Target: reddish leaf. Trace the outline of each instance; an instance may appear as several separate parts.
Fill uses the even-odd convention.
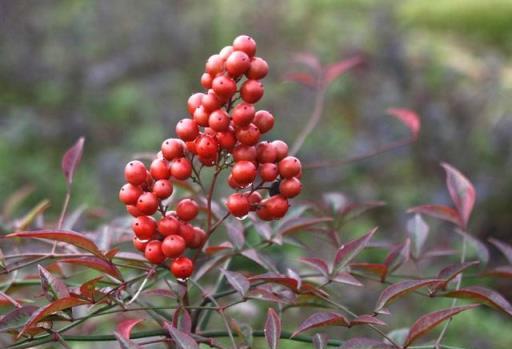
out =
[[[323,259],[319,258],[301,258],[300,260],[305,263],[313,267],[319,271],[323,276],[328,277],[329,272],[329,268],[327,264]]]
[[[383,321],[379,319],[372,315],[364,314],[366,315],[361,315],[350,321],[350,327],[358,325],[372,325],[387,326],[387,324]]]
[[[446,172],[446,183],[451,197],[461,218],[464,228],[466,227],[475,203],[476,197],[476,192],[471,182],[459,171],[452,166],[446,163],[441,163],[442,166]]]
[[[254,276],[248,279],[252,282],[255,281],[264,281],[268,282],[275,283],[285,286],[294,290],[297,290],[298,286],[298,282],[294,278],[288,277],[284,275],[273,273],[267,273],[255,276]]]
[[[330,279],[333,281],[339,283],[361,287],[363,284],[348,272],[342,272],[344,271],[340,272],[339,272]]]
[[[64,258],[59,260],[60,263],[65,263],[81,265],[89,268],[97,270],[112,276],[118,280],[123,281],[122,275],[116,267],[112,263],[108,262],[103,259],[98,258],[94,256],[87,256],[85,257],[76,257]]]
[[[337,62],[326,67],[324,74],[324,80],[326,85],[330,84],[333,81],[341,75],[358,64],[362,63],[362,59],[359,57],[353,57],[348,59]]]
[[[92,300],[90,301],[95,302],[96,296],[96,284],[104,277],[102,276],[95,278],[88,281],[84,283],[80,286],[80,294],[87,299]]]
[[[105,257],[109,260],[111,261],[120,251],[118,248],[114,248],[105,253]]]
[[[406,295],[420,288],[438,283],[443,280],[435,279],[429,279],[425,280],[405,280],[391,285],[382,291],[377,302],[375,310],[377,312],[381,310],[381,309],[397,300],[397,299]]]
[[[408,109],[398,108],[391,108],[386,111],[399,120],[410,130],[411,134],[413,140],[417,140],[421,126],[421,122],[419,116],[413,111]]]
[[[286,304],[290,302],[281,296],[274,292],[266,288],[262,287],[255,287],[248,292],[249,297],[276,303],[282,303]]]
[[[244,225],[238,220],[226,220],[225,223],[226,228],[229,239],[238,250],[242,249],[245,243],[244,229]]]
[[[210,246],[205,249],[205,254],[210,255],[212,255],[220,251],[223,251],[229,249],[233,249],[233,245],[229,242],[224,242],[222,243],[214,246]]]
[[[273,308],[268,308],[267,318],[265,323],[264,332],[269,348],[273,349],[277,349],[279,343],[281,332],[281,320],[279,316]]]
[[[438,278],[444,280],[434,288],[438,289],[445,289],[447,284],[459,274],[471,266],[477,265],[480,263],[477,261],[472,261],[470,262],[466,262],[461,264],[457,264],[451,265],[442,269],[438,274]]]
[[[402,264],[406,263],[409,259],[410,253],[410,240],[408,237],[404,243],[400,244],[393,248],[385,259],[384,263],[387,267],[387,272],[390,273],[399,268]]]
[[[245,297],[250,287],[250,283],[248,279],[243,275],[240,273],[224,270],[226,269],[221,269],[221,271],[225,276],[227,280],[236,291],[243,297]]]
[[[13,233],[6,235],[6,238],[11,238],[15,237],[24,238],[37,238],[46,239],[68,243],[72,245],[83,249],[88,251],[97,256],[104,259],[105,257],[99,250],[97,246],[89,239],[85,237],[81,234],[73,231],[59,230],[41,230],[37,231],[26,231]]]
[[[461,225],[461,220],[457,211],[452,208],[446,206],[440,205],[424,205],[411,208],[406,212],[413,213],[417,213],[424,214],[429,216],[447,221],[453,223],[457,225]]]
[[[314,328],[330,326],[338,326],[349,327],[350,324],[347,318],[340,314],[335,312],[318,312],[310,316],[300,324],[298,328],[293,332],[291,338],[307,330]]]
[[[120,334],[123,338],[128,339],[130,339],[131,332],[134,327],[144,319],[127,319],[125,320],[124,320],[116,326],[116,332]]]
[[[412,254],[415,258],[419,258],[423,251],[423,247],[425,243],[428,236],[429,228],[428,226],[420,214],[415,214],[412,218],[408,220],[407,225],[407,229],[410,238],[412,242]]]
[[[32,327],[47,316],[56,312],[71,308],[77,306],[82,305],[89,304],[89,302],[85,300],[76,297],[70,296],[71,297],[62,298],[55,301],[39,309],[31,315],[31,316],[17,336],[18,338],[22,336],[22,334]]]
[[[180,307],[178,308],[177,308],[173,315],[173,327],[174,327],[181,331],[189,334],[191,332],[192,324],[192,320],[190,314],[186,308]]]
[[[353,338],[344,342],[340,349],[395,349],[394,345],[387,344],[377,340],[366,338]]]
[[[18,308],[21,308],[22,306],[19,302],[5,293],[1,291],[0,292],[0,299],[2,298],[6,300],[9,303]]]
[[[284,236],[301,231],[321,223],[333,221],[333,217],[306,217],[304,218],[298,218],[290,221],[283,225],[280,230],[279,234]]]
[[[296,280],[297,282],[297,287],[300,289],[302,286],[302,280],[299,274],[293,270],[291,269],[287,269],[287,272],[288,276]]]
[[[509,315],[512,316],[512,306],[502,295],[495,291],[481,286],[470,286],[457,290],[451,291],[443,295],[444,296],[452,298],[466,299],[470,299],[477,302],[488,305]]]
[[[409,346],[411,344],[418,338],[422,336],[430,331],[434,328],[441,323],[457,314],[466,310],[472,309],[478,306],[478,304],[470,304],[472,305],[461,306],[429,313],[422,316],[411,326],[410,330],[404,345],[404,348]]]
[[[353,240],[341,246],[338,250],[335,257],[334,264],[335,270],[339,270],[339,269],[344,267],[364,249],[373,236],[377,229],[378,228],[374,228],[359,239]]]
[[[512,278],[512,266],[506,265],[504,266],[500,266],[492,269],[486,272],[485,274],[488,275],[505,278]]]
[[[176,344],[177,348],[178,349],[199,349],[199,347],[196,341],[189,335],[171,326],[169,323],[164,321],[164,327],[169,333],[173,339]]]
[[[18,308],[18,307],[3,315],[0,319],[0,333],[16,329],[24,325],[26,322],[35,311],[37,311],[38,307],[33,305],[25,305]]]
[[[378,275],[381,279],[385,278],[385,276],[387,273],[387,266],[383,264],[373,263],[366,263],[362,262],[364,263],[351,263],[350,265],[350,269],[353,270],[361,270],[372,273]]]
[[[84,142],[84,137],[81,137],[72,147],[68,149],[62,158],[61,166],[68,185],[72,184],[74,173],[80,161],[82,155]]]
[[[489,241],[491,243],[503,254],[510,264],[512,264],[512,247],[511,245],[499,240],[494,238],[490,238]]]
[[[69,292],[65,284],[58,278],[53,275],[49,272],[42,266],[38,264],[38,268],[41,281],[41,286],[45,294],[49,301],[52,301],[56,299],[61,298],[69,297]]]

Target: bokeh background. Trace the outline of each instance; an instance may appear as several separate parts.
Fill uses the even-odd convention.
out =
[[[227,44],[238,34],[247,33],[258,41],[258,54],[269,61],[271,68],[261,106],[275,112],[277,124],[269,137],[293,141],[313,110],[314,91],[283,79],[296,66],[291,57],[300,51],[318,55],[325,64],[356,55],[364,56],[365,64],[337,80],[328,91],[324,116],[299,153],[305,163],[320,159],[344,158],[363,153],[408,134],[405,128],[384,113],[388,107],[409,107],[422,117],[422,131],[419,141],[414,145],[353,164],[305,172],[305,198],[316,199],[324,192],[340,191],[357,201],[382,200],[389,204],[362,220],[361,226],[379,225],[386,234],[402,236],[408,216],[405,209],[423,203],[449,203],[439,162],[448,161],[469,176],[477,188],[478,197],[470,232],[484,239],[491,235],[511,242],[512,218],[512,115],[512,0],[425,0],[403,1],[360,0],[139,1],[135,0],[52,0],[30,1],[0,1],[0,202],[27,184],[35,190],[15,212],[21,215],[42,199],[49,199],[53,207],[46,213],[49,220],[57,218],[66,190],[60,167],[60,155],[81,136],[86,136],[85,153],[73,187],[72,209],[81,205],[102,210],[90,224],[96,224],[125,213],[116,199],[124,165],[135,153],[156,151],[163,139],[174,135],[173,124],[185,115],[188,95],[201,89],[199,79],[207,57]],[[508,348],[512,343],[509,320],[496,313],[481,309],[461,315],[449,330],[447,340],[474,348]],[[512,291],[506,283],[488,281],[511,300]],[[413,319],[418,315],[405,312],[404,319]],[[491,249],[494,258],[499,262],[501,257]]]

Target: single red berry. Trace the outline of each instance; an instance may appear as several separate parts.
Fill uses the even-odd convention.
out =
[[[153,160],[150,166],[150,173],[152,177],[156,180],[163,179],[167,179],[170,177],[169,164],[167,160],[163,159],[157,159]]]
[[[185,199],[180,200],[176,207],[176,213],[179,218],[185,221],[189,221],[194,219],[197,215],[199,211],[199,206],[195,200],[189,198],[185,198]]]
[[[207,89],[211,88],[213,79],[212,75],[211,75],[208,73],[203,73],[201,76],[200,80],[201,86],[202,86],[206,89]]]
[[[182,255],[186,248],[186,242],[181,236],[177,235],[167,235],[162,242],[161,247],[162,252],[166,257],[173,258],[180,257],[178,256]]]
[[[207,239],[207,235],[205,231],[202,229],[198,227],[194,227],[194,238],[188,246],[189,247],[193,249],[199,248],[204,245]]]
[[[225,61],[225,67],[227,71],[231,76],[236,77],[243,75],[250,67],[250,59],[248,55],[244,52],[234,50]]]
[[[191,141],[193,140],[197,137],[199,133],[199,129],[197,124],[195,120],[185,118],[179,121],[176,126],[176,133],[180,139],[181,138],[184,141]]]
[[[180,226],[179,234],[185,241],[188,248],[193,242],[195,235],[194,227],[191,224],[187,223],[182,223]]]
[[[301,164],[299,160],[295,157],[291,156],[288,156],[283,159],[279,161],[279,173],[281,177],[285,178],[289,178],[297,176],[300,173],[301,169]]]
[[[233,157],[235,162],[246,160],[247,161],[255,162],[257,158],[257,151],[255,146],[250,146],[242,144],[238,144],[240,145],[235,146],[233,150]]]
[[[250,206],[247,195],[240,193],[234,193],[229,196],[226,202],[227,208],[232,215],[236,217],[242,217],[246,216],[249,212]]]
[[[188,106],[188,110],[191,116],[194,112],[196,108],[200,105],[201,105],[201,102],[204,95],[203,93],[195,93],[189,97],[187,104]]]
[[[215,138],[211,136],[207,135],[202,135],[197,138],[195,142],[196,144],[196,151],[199,156],[205,158],[215,158],[216,155],[218,151],[219,146]]]
[[[135,236],[132,238],[133,246],[139,251],[144,252],[147,244],[148,242],[148,240],[142,240]]]
[[[175,138],[171,138],[164,140],[161,147],[161,151],[164,158],[170,161],[175,159],[176,158],[183,157],[184,151],[184,143],[182,140]]]
[[[280,182],[279,189],[280,194],[286,198],[292,198],[301,193],[302,187],[300,180],[295,177],[293,177],[288,179],[284,179]]]
[[[262,220],[266,221],[270,221],[274,219],[273,215],[272,214],[266,204],[267,203],[269,199],[266,199],[262,201],[261,202],[258,208],[257,206],[256,212],[255,210],[257,216]]]
[[[274,163],[276,160],[277,154],[275,149],[271,142],[261,142],[256,146],[257,154],[257,161],[260,163]]]
[[[262,199],[262,195],[257,191],[254,191],[248,195],[248,199],[250,206],[251,204],[251,209],[260,203]]]
[[[222,109],[219,109],[214,111],[210,114],[208,124],[210,128],[217,132],[223,132],[228,130],[229,129],[230,121],[229,115],[226,111]]]
[[[259,166],[259,173],[262,180],[266,182],[270,182],[274,181],[277,177],[279,173],[277,164],[272,163],[264,163]]]
[[[153,186],[153,193],[157,198],[161,199],[165,199],[169,197],[173,192],[173,185],[171,181],[167,179],[162,179],[156,181]]]
[[[138,217],[144,215],[144,213],[139,209],[138,209],[136,205],[127,205],[126,207],[127,211],[130,215],[134,217]]]
[[[227,129],[229,130],[223,132],[219,132],[216,134],[216,138],[221,148],[230,151],[232,151],[236,143],[236,137],[234,131],[230,129]]]
[[[246,75],[248,79],[259,80],[263,79],[268,73],[269,69],[267,62],[263,59],[259,57],[253,57],[251,60],[250,66],[248,71],[247,71]]]
[[[239,141],[242,144],[251,146],[256,144],[259,141],[261,134],[259,130],[255,125],[251,123],[247,126],[243,128],[240,128],[236,130],[236,137]]]
[[[146,166],[140,161],[136,160],[128,163],[125,168],[124,173],[126,181],[131,184],[135,185],[139,185],[144,183],[146,179]]]
[[[232,46],[230,44],[229,46],[225,46],[219,53],[219,55],[223,58],[224,62],[231,54],[234,50]]]
[[[197,108],[196,109],[193,115],[193,119],[197,124],[198,125],[203,127],[208,126],[208,122],[210,113],[206,111],[203,105],[202,105]]]
[[[125,204],[128,205],[135,205],[137,202],[138,197],[143,193],[142,189],[138,186],[132,185],[134,184],[127,183],[121,187],[119,194],[119,200]]]
[[[253,105],[248,103],[240,102],[242,103],[237,104],[231,113],[233,122],[236,127],[244,127],[249,125],[253,121],[255,114],[255,109]]]
[[[171,271],[174,276],[178,279],[185,279],[191,276],[193,272],[194,268],[194,263],[189,258],[182,256],[177,258],[171,263],[170,268]]]
[[[288,146],[284,141],[278,140],[276,140],[272,142],[273,145],[276,150],[276,157],[277,155],[276,161],[279,161],[283,159],[287,156],[288,156]]]
[[[161,246],[162,243],[158,240],[152,240],[147,243],[145,250],[145,258],[149,261],[154,264],[160,264],[165,261],[166,258],[162,251]]]
[[[241,189],[243,186],[239,184],[239,183],[235,181],[232,174],[231,173],[228,177],[228,184],[231,188],[236,189]]]
[[[273,217],[278,219],[283,217],[287,212],[289,207],[289,204],[287,199],[280,195],[275,195],[271,197],[270,197],[266,203],[267,204],[265,204],[268,209]]]
[[[225,98],[229,98],[235,94],[237,89],[236,82],[232,79],[226,76],[220,75],[213,79],[212,86],[212,88],[216,94]]]
[[[259,101],[262,97],[264,93],[264,88],[261,82],[257,80],[252,80],[250,79],[245,81],[242,85],[240,89],[240,95],[243,100],[248,103],[255,103]]]
[[[235,50],[239,50],[244,52],[250,57],[254,56],[256,52],[256,44],[255,40],[251,37],[247,35],[241,35],[237,37],[236,37],[233,42],[233,49]]]
[[[173,160],[170,165],[171,175],[177,179],[180,180],[185,180],[189,178],[191,176],[192,172],[192,165],[190,161],[188,159],[184,158],[178,158],[174,160]]]
[[[248,185],[253,182],[256,176],[257,170],[256,172],[256,167],[252,162],[248,161],[240,161],[235,163],[232,169],[231,173],[235,182],[240,184],[240,185],[244,186]]]
[[[269,131],[273,128],[274,124],[274,117],[272,114],[265,110],[260,110],[255,113],[254,121],[253,122],[258,128],[262,134],[263,134]]]
[[[151,215],[155,213],[156,212],[158,208],[159,202],[158,198],[152,193],[150,192],[144,192],[138,199],[137,204],[137,208],[143,213],[147,215]]]
[[[158,225],[157,228],[160,233],[165,236],[171,235],[174,234],[179,234],[180,226],[181,224],[177,218],[172,215],[166,215],[166,216],[162,218],[158,221]]]
[[[212,90],[202,97],[202,99],[201,104],[207,112],[211,112],[218,109],[222,106],[223,102],[222,99],[217,96],[213,90]]]
[[[212,76],[215,76],[220,73],[224,70],[224,60],[220,55],[216,54],[215,54],[211,56],[210,56],[205,65],[205,71]]]
[[[140,216],[135,219],[132,224],[132,229],[137,237],[142,240],[147,240],[151,238],[156,231],[157,225],[155,221],[152,217],[148,216]]]

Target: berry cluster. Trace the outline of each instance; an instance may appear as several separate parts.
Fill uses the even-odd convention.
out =
[[[134,246],[144,252],[147,259],[153,263],[160,264],[167,258],[172,258],[171,271],[177,278],[187,278],[193,271],[193,262],[183,254],[187,248],[201,248],[209,234],[199,227],[194,227],[189,223],[198,215],[199,205],[192,199],[186,198],[179,201],[174,211],[168,211],[162,202],[173,193],[173,180],[186,180],[191,178],[200,183],[197,167],[215,167],[217,174],[224,169],[231,169],[227,184],[236,191],[227,198],[226,205],[229,213],[241,219],[253,210],[261,220],[272,220],[282,218],[289,209],[288,199],[297,196],[303,188],[300,179],[302,171],[300,161],[296,158],[288,155],[288,145],[281,140],[261,141],[260,137],[274,127],[274,117],[270,112],[256,109],[254,104],[262,98],[265,90],[261,81],[268,73],[268,65],[264,59],[255,56],[257,46],[253,38],[242,34],[234,40],[233,45],[224,47],[219,54],[212,55],[207,61],[201,79],[201,84],[208,92],[193,94],[188,100],[188,110],[190,117],[180,120],[175,127],[178,138],[167,139],[162,144],[161,150],[148,169],[139,161],[131,161],[125,168],[126,183],[120,190],[120,200],[127,205],[128,212],[136,218],[132,227],[135,234]],[[157,221],[152,217],[159,210],[162,217]],[[268,196],[262,197],[266,191]]]

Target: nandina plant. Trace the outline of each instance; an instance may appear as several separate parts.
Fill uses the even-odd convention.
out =
[[[119,198],[133,218],[113,220],[106,228],[93,232],[71,230],[81,212],[67,213],[74,173],[82,155],[83,137],[63,156],[62,167],[69,187],[57,226],[28,230],[49,206],[44,201],[22,219],[8,221],[12,232],[2,238],[2,279],[0,299],[7,308],[0,319],[1,345],[9,349],[47,346],[56,341],[66,348],[79,341],[117,341],[122,348],[164,347],[185,349],[202,347],[225,348],[276,348],[288,341],[311,343],[315,348],[456,348],[444,342],[452,317],[484,304],[512,317],[512,305],[495,290],[478,285],[484,277],[511,278],[512,265],[487,268],[489,254],[486,245],[471,234],[470,219],[477,194],[471,182],[453,166],[443,163],[448,191],[454,207],[432,204],[413,207],[403,241],[387,241],[376,227],[367,232],[354,232],[355,239],[347,239],[339,233],[351,219],[385,204],[381,202],[354,203],[338,192],[319,194],[310,202],[290,201],[301,193],[303,169],[295,155],[321,118],[326,89],[333,80],[362,61],[357,57],[324,67],[313,55],[296,56],[310,71],[288,74],[288,78],[308,86],[318,95],[312,116],[290,149],[283,140],[263,140],[263,135],[275,126],[273,113],[255,108],[265,92],[261,80],[268,74],[268,63],[256,54],[256,42],[245,34],[208,59],[200,83],[208,91],[194,94],[188,100],[189,116],[176,123],[176,138],[167,138],[153,158],[133,160],[126,165]],[[304,170],[345,164],[415,142],[420,132],[420,119],[409,109],[393,108],[388,112],[409,128],[411,136],[349,160],[327,159],[304,165]],[[445,222],[454,232],[451,249],[426,248],[430,228],[422,217],[426,215]],[[399,303],[413,296],[437,310],[421,315],[422,307],[413,307],[417,320],[409,324],[400,319]],[[342,296],[350,288],[378,290],[378,297],[367,298],[357,312]],[[512,246],[493,238],[492,242],[512,264]],[[381,260],[363,260],[369,250],[385,251]],[[292,246],[303,253],[298,261],[282,252]],[[219,197],[218,186],[224,182],[231,191],[226,198]],[[452,298],[450,306],[439,309],[437,299]],[[253,305],[264,311],[263,321],[252,315]],[[305,241],[325,247],[307,250]],[[476,250],[478,259],[470,259],[471,249]],[[47,301],[35,299],[42,292]],[[401,323],[395,330],[388,323]],[[17,192],[18,202],[25,193]],[[360,328],[354,336],[352,328]]]

